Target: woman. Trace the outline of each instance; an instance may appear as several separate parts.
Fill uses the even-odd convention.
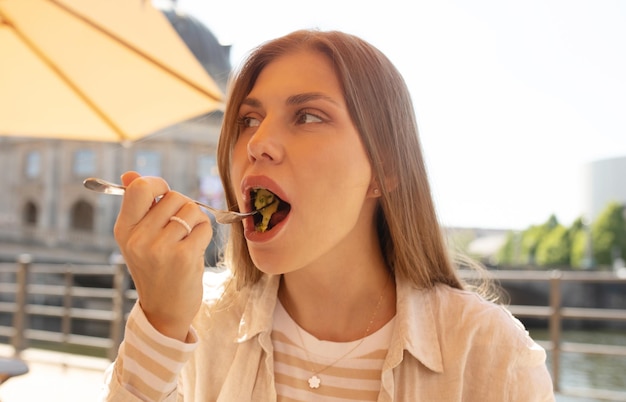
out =
[[[107,400],[262,401],[280,400],[351,401],[541,401],[554,400],[544,352],[509,313],[463,287],[448,256],[432,202],[410,97],[400,74],[383,54],[361,39],[339,32],[298,31],[260,46],[249,57],[232,82],[218,149],[219,165],[228,203],[242,211],[262,210],[257,215],[231,227],[225,274],[206,274],[202,297],[203,251],[212,236],[206,216],[185,197],[169,190],[164,180],[127,173],[121,178],[128,188],[114,232],[138,289],[139,301],[129,317],[125,339],[108,377]],[[166,194],[157,204],[153,198]]]

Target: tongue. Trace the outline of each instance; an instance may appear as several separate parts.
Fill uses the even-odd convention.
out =
[[[273,227],[282,221],[287,215],[289,211],[288,209],[280,209],[273,214],[272,215],[270,219],[269,226],[269,227]]]

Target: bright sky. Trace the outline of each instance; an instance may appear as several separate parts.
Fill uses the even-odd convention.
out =
[[[553,213],[566,225],[583,214],[585,205],[583,170],[590,161],[626,155],[626,0],[532,0],[520,1],[484,0],[380,1],[358,0],[317,0],[313,2],[296,2],[288,0],[238,1],[178,0],[178,7],[204,22],[222,43],[232,45],[232,62],[235,66],[249,50],[264,41],[301,28],[338,29],[361,36],[386,53],[404,76],[412,94],[440,220],[446,226],[524,229],[530,225],[542,223]]]

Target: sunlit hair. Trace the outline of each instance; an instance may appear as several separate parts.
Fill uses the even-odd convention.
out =
[[[408,279],[419,287],[431,287],[437,283],[444,283],[456,288],[463,288],[452,263],[436,215],[419,140],[413,105],[406,85],[401,75],[385,55],[364,40],[346,33],[302,30],[268,42],[255,49],[233,77],[218,147],[218,163],[229,207],[236,206],[235,191],[232,187],[230,173],[232,150],[239,133],[237,121],[239,106],[252,89],[261,71],[276,58],[295,51],[310,50],[326,55],[332,64],[342,87],[349,114],[360,135],[382,194],[376,216],[380,244],[388,267],[400,279]],[[233,271],[238,289],[257,282],[262,274],[252,263],[243,233],[243,224],[234,224],[231,229],[225,256],[226,263]]]

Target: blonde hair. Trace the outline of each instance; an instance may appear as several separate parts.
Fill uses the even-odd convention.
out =
[[[281,55],[305,49],[321,52],[331,61],[343,90],[349,113],[356,128],[360,134],[381,193],[376,219],[380,243],[387,265],[396,277],[406,279],[419,287],[431,287],[438,283],[444,283],[456,288],[463,288],[450,259],[441,229],[437,219],[419,139],[412,101],[402,76],[386,56],[367,42],[355,36],[337,31],[323,32],[312,30],[301,30],[263,44],[254,50],[234,76],[231,85],[218,148],[218,162],[228,206],[236,206],[236,200],[230,177],[231,153],[239,132],[237,121],[239,108],[243,100],[250,92],[263,68]],[[262,274],[254,265],[250,257],[241,224],[234,224],[231,229],[225,255],[227,265],[231,266],[238,290],[257,282]]]

